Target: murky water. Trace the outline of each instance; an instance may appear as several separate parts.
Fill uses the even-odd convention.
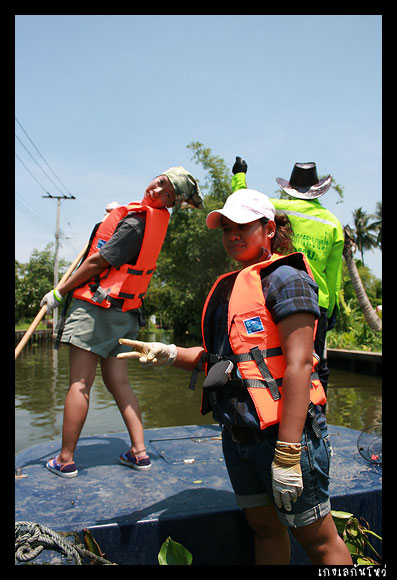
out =
[[[57,352],[49,345],[26,347],[15,362],[15,385],[16,401],[15,422],[16,426],[15,443],[16,451],[44,441],[61,438],[64,399],[68,388],[69,376],[69,348],[63,345]],[[213,424],[211,413],[203,417],[200,413],[202,374],[199,378],[195,392],[189,389],[190,373],[173,367],[144,369],[135,361],[129,364],[130,382],[139,399],[145,428],[187,425]],[[329,423],[361,430],[381,421],[381,378],[343,371],[331,368],[327,417]],[[125,426],[114,400],[103,384],[99,366],[91,393],[90,408],[82,436],[94,435],[101,433],[125,431]]]

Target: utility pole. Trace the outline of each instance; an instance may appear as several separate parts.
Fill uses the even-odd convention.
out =
[[[55,232],[55,244],[54,267],[54,289],[58,283],[58,266],[59,260],[58,255],[59,251],[60,229],[59,225],[60,223],[60,204],[62,199],[66,200],[69,199],[77,199],[72,195],[68,196],[64,195],[60,196],[53,196],[47,192],[47,196],[42,196],[43,198],[52,199],[56,199],[57,201],[56,231]],[[53,337],[56,337],[55,330],[58,320],[58,310],[55,308],[53,311]]]

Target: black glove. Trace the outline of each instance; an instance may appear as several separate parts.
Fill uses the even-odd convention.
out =
[[[234,164],[232,168],[232,173],[235,174],[241,172],[247,173],[247,169],[248,167],[246,161],[242,159],[243,158],[237,156]]]
[[[328,331],[334,328],[336,323],[336,319],[335,308],[330,318],[327,319],[327,331]]]

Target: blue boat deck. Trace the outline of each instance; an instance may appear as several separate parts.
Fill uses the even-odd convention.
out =
[[[148,471],[137,471],[118,464],[118,456],[129,447],[128,434],[121,432],[81,438],[74,458],[80,473],[75,479],[64,479],[49,472],[45,467],[46,460],[59,453],[60,441],[53,441],[33,446],[16,454],[16,468],[22,468],[22,477],[15,477],[15,520],[40,523],[56,531],[81,531],[85,528],[89,529],[108,559],[119,564],[137,564],[155,565],[161,544],[169,536],[183,545],[193,553],[193,564],[250,564],[254,562],[252,533],[235,501],[223,458],[219,426],[212,425],[149,429],[145,431],[145,442],[153,467]],[[357,517],[364,517],[375,532],[382,534],[381,468],[369,464],[358,454],[356,442],[360,432],[340,427],[329,426],[330,439],[333,450],[330,486],[332,509],[349,511]],[[300,564],[310,563],[293,539],[291,563]],[[40,563],[41,554],[34,563]]]

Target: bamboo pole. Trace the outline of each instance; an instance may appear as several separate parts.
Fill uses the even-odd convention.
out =
[[[46,303],[41,308],[39,312],[36,316],[29,328],[24,335],[21,340],[17,345],[15,349],[15,359],[17,358],[24,347],[40,322],[46,313],[47,307]],[[73,272],[77,266],[84,255],[88,245],[87,243],[65,273],[59,282],[57,288],[67,280]]]

